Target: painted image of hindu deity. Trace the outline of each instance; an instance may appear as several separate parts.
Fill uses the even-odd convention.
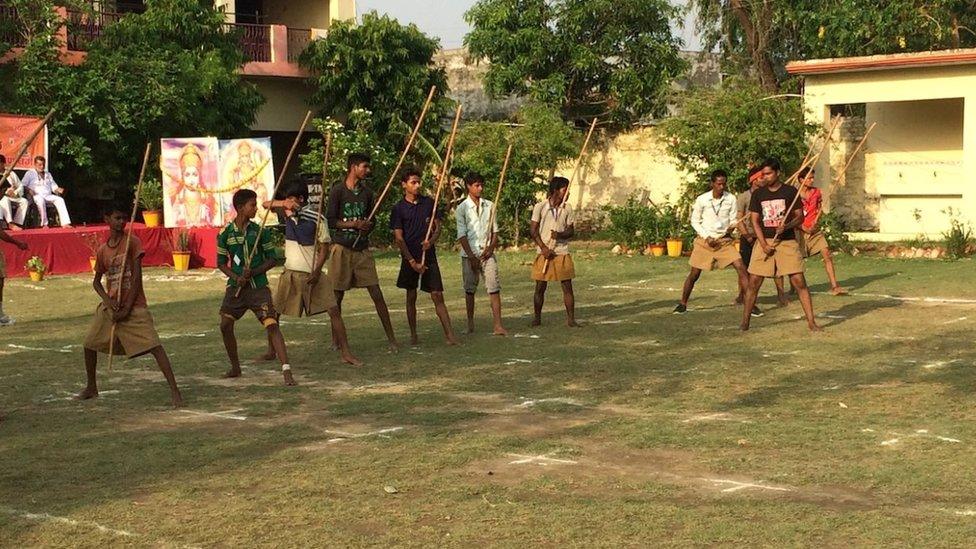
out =
[[[223,140],[219,142],[220,154],[220,174],[221,188],[220,201],[221,213],[224,223],[229,223],[236,215],[232,200],[233,193],[240,189],[250,189],[255,191],[258,197],[258,210],[254,221],[260,223],[266,213],[261,204],[270,199],[274,189],[274,173],[272,159],[270,138],[250,138],[248,139]],[[268,225],[277,223],[277,217],[271,214],[268,218]]]
[[[169,228],[182,227],[205,227],[222,226],[219,208],[219,187],[217,154],[217,141],[213,138],[191,138],[189,139],[163,139],[160,159],[164,196],[164,225]]]

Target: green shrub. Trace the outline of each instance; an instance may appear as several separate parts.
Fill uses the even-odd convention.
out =
[[[819,220],[819,225],[827,241],[830,250],[836,252],[838,251],[849,252],[852,246],[849,238],[846,233],[846,227],[844,222],[836,212],[823,212]]]
[[[949,208],[943,212],[950,216],[950,228],[943,233],[946,256],[952,259],[959,259],[971,255],[974,244],[976,244],[976,240],[974,240],[972,228],[969,224],[962,221],[957,218],[953,209]]]

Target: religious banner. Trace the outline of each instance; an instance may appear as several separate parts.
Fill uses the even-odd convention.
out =
[[[161,140],[160,170],[161,168],[164,200],[164,224],[166,228],[199,227],[218,227],[223,225],[220,202],[219,159],[219,150],[217,138],[171,138]]]
[[[25,141],[38,126],[42,122],[42,118],[36,117],[7,114],[0,113],[0,153],[11,162]],[[25,170],[33,168],[33,159],[37,156],[48,157],[48,128],[45,127],[13,168],[20,170]]]
[[[254,221],[260,224],[266,212],[261,204],[271,199],[275,184],[271,143],[270,138],[245,138],[247,139],[219,140],[220,176],[220,201],[221,213],[225,224],[231,222],[237,214],[232,203],[232,196],[238,189],[249,189],[256,191],[258,208]],[[278,222],[277,215],[268,215],[267,225],[272,225]]]

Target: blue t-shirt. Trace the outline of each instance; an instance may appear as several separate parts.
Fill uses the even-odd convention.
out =
[[[434,207],[434,202],[432,198],[425,196],[421,196],[415,205],[403,199],[394,206],[391,217],[390,226],[391,230],[401,229],[408,249],[415,260],[420,261],[423,248],[423,244]],[[436,263],[436,250],[432,247],[427,251],[426,264]],[[437,219],[443,220],[443,210],[439,209],[437,213]]]

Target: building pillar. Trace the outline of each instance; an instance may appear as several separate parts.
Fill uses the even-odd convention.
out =
[[[270,25],[271,59],[271,63],[288,63],[288,28],[284,25]]]
[[[976,93],[972,93],[964,98],[963,115],[963,181],[962,216],[976,227]]]

